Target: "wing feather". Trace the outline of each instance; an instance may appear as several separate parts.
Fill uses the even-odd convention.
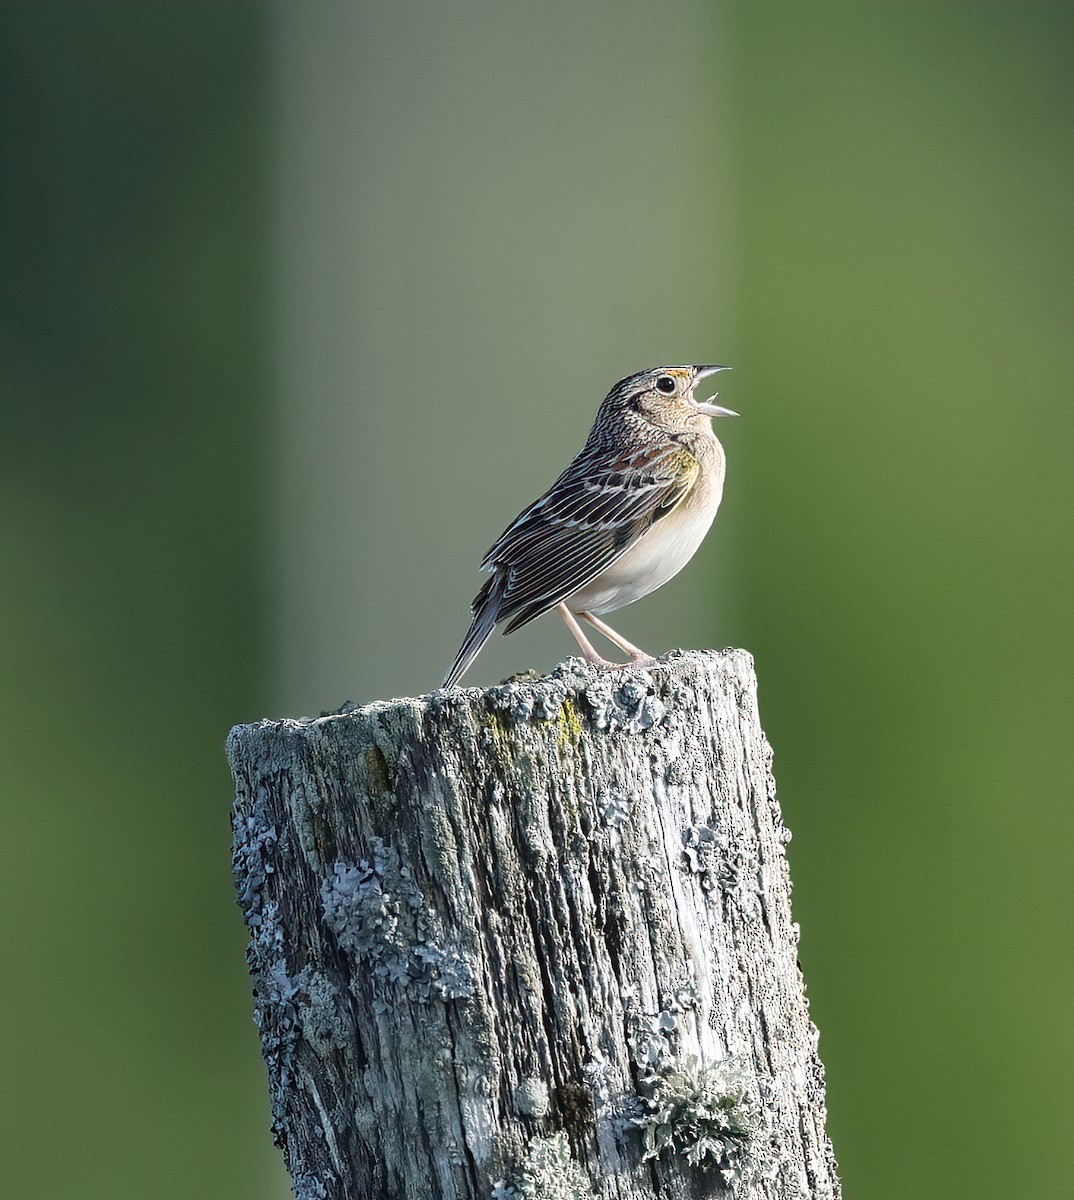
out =
[[[601,574],[658,521],[669,514],[688,495],[700,474],[700,464],[684,446],[673,442],[640,448],[618,457],[583,451],[545,494],[519,516],[488,552],[483,563],[503,581],[496,621],[506,621],[506,634],[542,614]]]

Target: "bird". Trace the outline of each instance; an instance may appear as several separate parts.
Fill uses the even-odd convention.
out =
[[[498,626],[507,635],[554,608],[558,611],[588,662],[608,667],[627,666],[606,661],[593,647],[578,621],[583,620],[638,664],[655,660],[598,618],[656,590],[680,571],[696,552],[714,519],[722,498],[726,456],[712,428],[711,417],[740,415],[714,403],[718,393],[701,402],[693,394],[701,380],[730,368],[720,365],[650,367],[616,382],[601,404],[585,445],[549,489],[519,514],[487,552],[481,566],[490,573],[471,605],[473,620],[442,687],[455,687]]]

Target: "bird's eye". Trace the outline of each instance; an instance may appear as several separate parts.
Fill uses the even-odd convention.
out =
[[[662,393],[666,395],[672,395],[677,387],[675,381],[672,377],[664,375],[659,377],[656,381],[656,388]]]

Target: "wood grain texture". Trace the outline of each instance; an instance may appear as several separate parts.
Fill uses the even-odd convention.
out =
[[[605,673],[572,659],[551,676],[368,706],[321,719],[268,722],[233,729],[227,745],[236,783],[234,856],[239,899],[249,928],[256,1017],[268,1069],[274,1128],[300,1200],[508,1200],[513,1197],[631,1200],[709,1196],[835,1199],[841,1194],[825,1129],[824,1080],[797,964],[783,826],[758,713],[752,661],[744,651],[676,653],[648,668]]]

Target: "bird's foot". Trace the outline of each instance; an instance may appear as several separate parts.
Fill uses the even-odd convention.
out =
[[[584,654],[585,661],[589,664],[607,670],[613,670],[620,669],[631,664],[626,664],[614,662],[603,658],[594,652],[592,655],[588,654]]]
[[[632,668],[653,666],[658,662],[657,658],[643,653],[630,658],[628,662],[615,662],[604,659],[598,656],[585,659],[589,664],[608,671],[624,671]]]

